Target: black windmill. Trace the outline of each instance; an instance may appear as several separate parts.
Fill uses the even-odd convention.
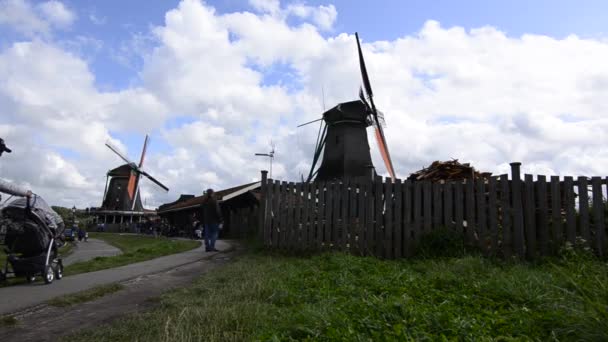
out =
[[[385,125],[383,114],[377,109],[374,103],[372,87],[368,76],[359,40],[358,34],[355,33],[358,51],[359,61],[365,93],[360,89],[359,100],[341,103],[322,114],[322,129],[317,140],[313,162],[308,178],[309,183],[314,177],[316,181],[330,181],[335,179],[369,177],[375,175],[375,170],[371,158],[366,128],[374,125],[375,134],[379,149],[391,178],[396,178],[383,129]],[[318,161],[323,152],[323,157],[317,171],[313,172]]]
[[[170,190],[169,189],[142,169],[144,163],[148,142],[148,136],[146,136],[139,164],[136,164],[125,157],[114,147],[108,143],[105,144],[109,148],[127,163],[108,171],[106,185],[102,207],[103,210],[121,211],[128,212],[139,212],[144,211],[139,193],[139,182],[142,175],[146,177],[166,191]]]

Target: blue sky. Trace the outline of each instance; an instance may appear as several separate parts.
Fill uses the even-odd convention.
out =
[[[343,59],[356,56],[352,35],[357,30],[362,38],[371,79],[388,122],[387,138],[401,177],[435,160],[457,157],[499,173],[509,161],[522,160],[531,172],[589,174],[599,169],[597,158],[608,161],[608,150],[598,148],[606,138],[592,139],[595,130],[608,125],[603,120],[608,94],[608,34],[605,23],[608,1],[564,1],[398,0],[376,1],[333,0],[281,1],[282,10],[293,4],[305,4],[310,11],[320,11],[323,6],[334,6],[338,16],[328,30],[311,15],[305,16],[257,11],[252,3],[271,0],[220,0],[182,4],[178,1],[142,0],[0,0],[0,10],[11,4],[22,4],[35,17],[51,26],[47,33],[25,34],[9,17],[28,17],[27,13],[0,13],[0,119],[5,110],[12,121],[0,123],[0,133],[18,142],[18,129],[32,130],[21,136],[36,135],[37,156],[43,159],[51,153],[58,153],[57,174],[75,173],[74,189],[88,189],[87,201],[96,203],[103,186],[100,175],[121,161],[107,152],[102,143],[110,138],[127,147],[130,159],[138,160],[145,132],[152,135],[147,162],[159,178],[174,182],[178,192],[190,192],[202,182],[222,187],[250,181],[266,163],[252,159],[253,152],[265,151],[271,137],[277,144],[276,173],[292,179],[307,168],[312,149],[307,142],[316,138],[316,128],[294,130],[297,124],[319,117],[321,85],[325,86],[328,107],[339,101],[355,98],[360,75],[356,64]],[[216,9],[216,17],[249,10],[256,18],[242,26],[234,21],[221,22],[215,29],[235,35],[240,32],[244,45],[229,44],[207,57],[208,45],[217,43],[214,37],[203,35],[198,23],[209,18],[208,5]],[[65,26],[40,11],[44,4],[60,2],[77,18]],[[7,165],[4,177],[54,189],[48,177],[35,174],[24,177],[17,166]],[[185,25],[165,24],[165,14],[175,9]],[[32,56],[14,47],[17,42],[32,43],[39,50]],[[206,64],[221,70],[211,88],[204,88],[207,75],[215,73]],[[81,86],[65,96],[52,88],[58,83],[69,89],[73,82]],[[60,114],[71,125],[69,129],[47,119]],[[171,38],[157,39],[153,27],[169,33]],[[385,49],[376,49],[364,43],[383,42]],[[277,29],[284,44],[272,44]],[[263,68],[253,62],[261,58],[271,62]],[[92,90],[82,81],[89,76],[94,78]],[[382,164],[371,142],[374,164]],[[470,29],[490,27],[480,34],[470,34]],[[142,79],[142,71],[153,73],[154,79]],[[177,193],[154,201],[175,200]],[[315,28],[299,32],[304,23]],[[58,63],[71,69],[53,70]],[[210,147],[211,140],[226,150]],[[40,127],[30,127],[33,117]],[[12,65],[32,66],[13,70]],[[234,170],[247,169],[244,176]],[[141,124],[145,129],[128,129]],[[548,121],[554,131],[545,130]],[[449,30],[460,26],[467,31]],[[574,34],[580,39],[564,39]],[[148,196],[158,195],[148,188]],[[190,184],[183,180],[194,175]],[[398,38],[408,38],[402,45]]]

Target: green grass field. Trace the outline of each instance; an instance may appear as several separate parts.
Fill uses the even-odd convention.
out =
[[[289,340],[357,341],[494,340],[569,340],[608,341],[608,264],[585,254],[571,252],[564,257],[547,260],[535,264],[495,261],[473,256],[462,257],[390,261],[336,254],[301,257],[259,252],[246,255],[221,269],[199,279],[193,286],[163,294],[158,309],[117,321],[111,325],[68,337],[69,341],[181,341],[204,340],[210,341]]]
[[[122,254],[110,257],[98,257],[85,262],[81,262],[70,265],[65,268],[65,274],[70,275],[117,267],[133,263],[152,259],[189,250],[200,246],[200,242],[191,240],[173,240],[162,237],[156,238],[150,236],[134,235],[122,235],[114,233],[89,233],[89,237],[103,240],[121,250]]]

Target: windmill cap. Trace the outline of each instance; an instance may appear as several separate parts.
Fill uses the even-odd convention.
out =
[[[206,190],[206,193],[211,194],[215,193],[214,192],[214,190],[210,188]]]
[[[0,155],[4,152],[11,153],[12,151],[12,150],[8,148],[5,144],[3,139],[1,137],[0,139]]]

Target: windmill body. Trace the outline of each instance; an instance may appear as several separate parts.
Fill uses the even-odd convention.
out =
[[[135,195],[133,199],[130,198],[128,191],[129,180],[132,176],[133,172],[129,164],[125,164],[109,171],[107,175],[109,178],[108,186],[104,200],[103,198],[102,208],[109,210],[126,211],[134,211],[139,212],[144,211],[139,193]],[[138,187],[139,177],[136,177],[135,182],[136,182],[135,186]]]
[[[323,120],[327,127],[325,142],[321,164],[318,170],[316,181],[329,181],[346,177],[353,178],[368,178],[375,174],[372,163],[366,129],[369,125],[367,118],[368,114],[364,103],[358,100],[339,104],[323,114]]]
[[[385,124],[383,115],[375,106],[371,84],[369,79],[357,32],[356,34],[359,62],[363,83],[359,93],[359,100],[342,103],[324,113],[322,125],[325,124],[325,128],[317,143],[310,173],[308,178],[310,182],[316,173],[315,181],[329,181],[347,178],[364,178],[371,179],[376,174],[371,157],[366,128],[373,125],[379,150],[387,170],[391,177],[395,179],[395,174],[383,129]],[[315,173],[313,171],[322,153],[321,164]]]

